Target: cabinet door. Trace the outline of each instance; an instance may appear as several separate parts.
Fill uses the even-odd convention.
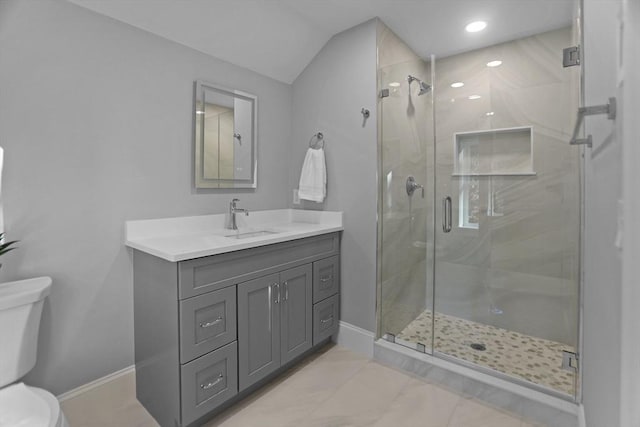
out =
[[[280,366],[280,295],[279,274],[274,274],[238,284],[238,335],[239,357],[239,389],[243,390],[252,384],[268,375]]]
[[[280,279],[282,293],[281,304],[281,358],[283,364],[293,359],[312,347],[312,269],[311,264],[302,266],[281,272]]]

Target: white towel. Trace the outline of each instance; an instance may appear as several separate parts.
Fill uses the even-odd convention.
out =
[[[321,203],[326,196],[326,170],[324,148],[316,149],[308,148],[302,168],[301,173],[298,192],[299,198],[316,202]]]

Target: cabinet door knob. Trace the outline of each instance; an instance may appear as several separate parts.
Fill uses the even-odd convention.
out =
[[[280,302],[280,290],[279,283],[274,283],[272,286],[274,290],[275,296],[274,302],[275,304],[279,304]]]
[[[323,283],[328,281],[332,279],[332,275],[328,275],[328,276],[321,277],[320,280]]]
[[[283,284],[285,294],[283,299],[284,301],[288,301],[289,297],[289,291],[288,282],[286,281],[284,281]]]

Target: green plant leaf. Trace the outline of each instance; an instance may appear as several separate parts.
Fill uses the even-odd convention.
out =
[[[0,255],[2,255],[12,250],[17,249],[14,247],[10,247],[12,246],[19,242],[19,241],[15,240],[17,241],[11,241],[0,244]],[[2,241],[3,236],[4,238],[4,233],[0,233],[0,241]]]

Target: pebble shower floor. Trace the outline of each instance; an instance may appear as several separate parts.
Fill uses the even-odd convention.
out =
[[[435,320],[435,343],[434,350],[482,366],[570,395],[575,395],[575,373],[561,368],[563,351],[575,352],[574,348],[565,344],[530,336],[516,332],[447,315],[437,313]],[[428,310],[422,313],[399,333],[395,339],[424,344],[427,348],[431,348],[432,311]],[[486,350],[473,349],[472,344],[483,344]]]

